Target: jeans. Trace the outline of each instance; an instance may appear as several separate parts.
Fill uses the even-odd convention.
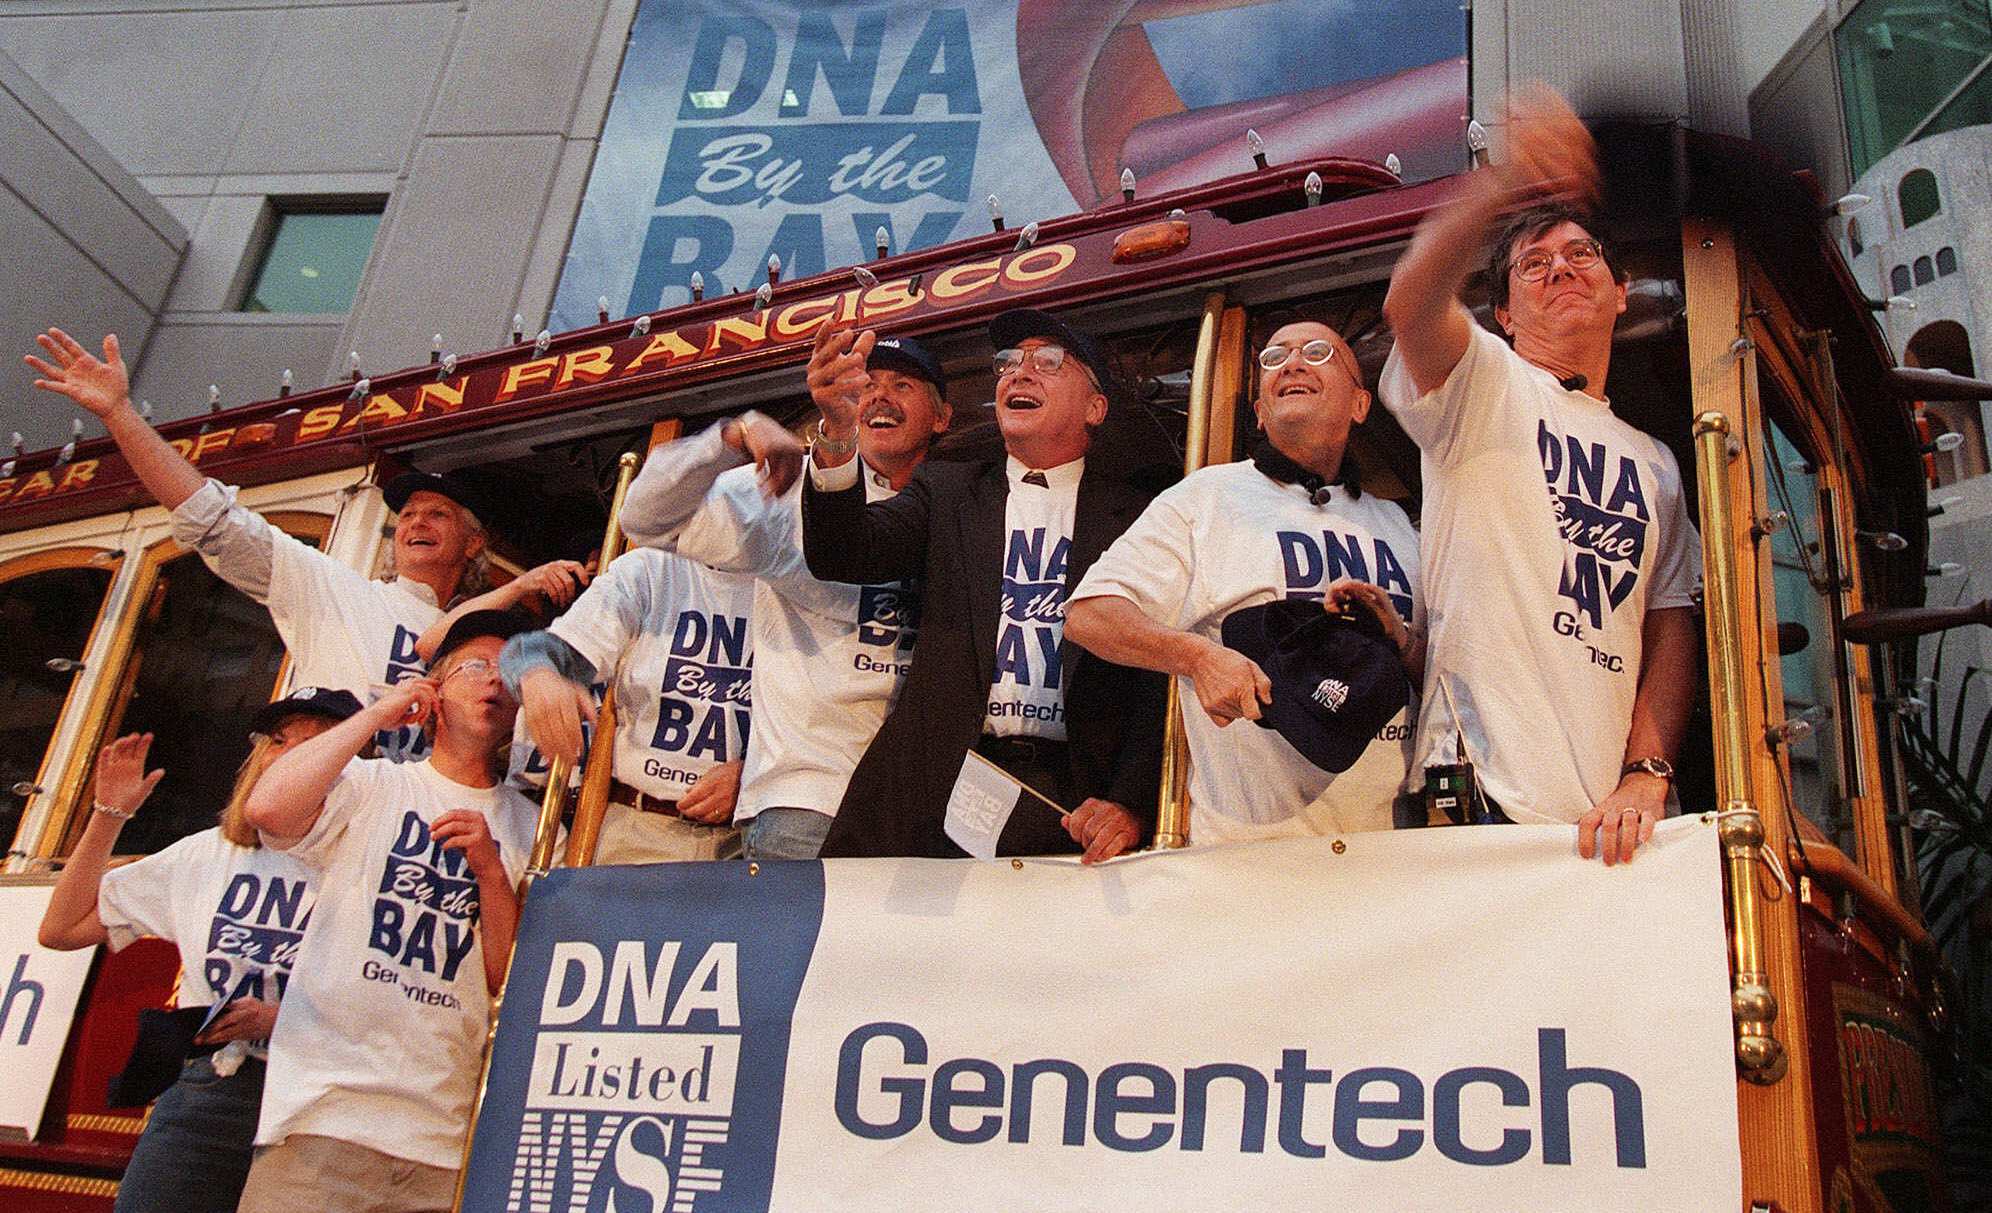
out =
[[[231,1077],[217,1076],[208,1057],[188,1059],[178,1080],[156,1102],[121,1182],[114,1213],[232,1213],[236,1208],[250,1166],[266,1067],[264,1061],[248,1057]]]
[[[743,831],[745,842],[744,857],[750,860],[814,860],[818,857],[833,821],[831,816],[808,809],[785,807],[771,807],[762,810],[749,820]]]

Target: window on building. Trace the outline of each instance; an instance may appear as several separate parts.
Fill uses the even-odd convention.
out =
[[[1890,277],[1890,288],[1892,293],[1899,294],[1907,292],[1912,286],[1911,272],[1908,266],[1898,265],[1893,268]]]
[[[272,199],[266,234],[238,310],[248,312],[301,313],[343,313],[349,310],[376,237],[385,202],[381,197],[352,199],[297,201]]]
[[[1939,249],[1935,255],[1935,264],[1936,272],[1939,277],[1947,276],[1956,272],[1958,267],[1957,254],[1953,247],[1947,246]]]
[[[1924,256],[1916,259],[1913,265],[1914,284],[1919,285],[1924,285],[1934,281],[1935,275],[1933,263],[1929,256]]]
[[[1898,186],[1898,199],[1905,228],[1912,227],[1936,215],[1942,209],[1935,175],[1927,169],[1916,169],[1905,175]]]
[[[1931,422],[1931,436],[1954,432],[1964,434],[1965,442],[1953,451],[1934,454],[1937,484],[1947,484],[1985,474],[1989,466],[1985,432],[1976,402],[1926,401],[1921,406],[1923,415]],[[1904,362],[1909,366],[1943,370],[1969,378],[1977,375],[1977,363],[1972,351],[1969,333],[1957,321],[1943,320],[1926,325],[1911,337],[1904,350]]]
[[[1840,21],[1833,34],[1854,176],[1858,176],[1913,135],[1922,136],[1969,122],[1983,105],[1984,87],[1992,77],[1979,69],[1992,49],[1992,25],[1988,25],[1986,0],[1860,0]],[[1979,100],[1960,111],[1959,101],[1973,97]]]

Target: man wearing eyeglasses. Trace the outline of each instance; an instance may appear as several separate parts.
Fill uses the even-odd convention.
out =
[[[1069,811],[1062,819],[1014,820],[1001,845],[1011,854],[1080,849],[1088,863],[1130,850],[1153,828],[1166,683],[1159,676],[1110,663],[1062,643],[1067,591],[1141,512],[1167,475],[1131,455],[1136,445],[1094,439],[1114,427],[1108,359],[1094,338],[1043,312],[1019,309],[999,315],[990,326],[997,378],[995,421],[1002,447],[959,460],[929,457],[895,497],[868,503],[852,462],[829,468],[813,457],[803,498],[804,551],[811,573],[825,580],[861,584],[921,578],[921,625],[901,695],[854,772],[823,849],[823,856],[960,856],[944,829],[946,803],[971,748]]]
[[[1427,216],[1395,270],[1384,309],[1397,343],[1381,382],[1382,399],[1423,452],[1425,571],[1432,631],[1417,749],[1424,767],[1472,764],[1495,820],[1577,823],[1580,853],[1627,861],[1664,814],[1675,755],[1697,679],[1691,596],[1699,577],[1699,543],[1668,447],[1613,415],[1605,393],[1615,319],[1625,309],[1626,289],[1605,248],[1573,208],[1597,199],[1599,180],[1593,141],[1566,104],[1545,90],[1518,98],[1511,109],[1508,164],[1467,175],[1459,198]],[[1494,314],[1513,346],[1480,327],[1459,298],[1476,253],[1506,215],[1486,271]]]
[[[1067,623],[1068,639],[1105,658],[1178,676],[1190,756],[1190,841],[1199,845],[1278,837],[1392,828],[1394,801],[1405,779],[1410,741],[1409,713],[1401,711],[1339,775],[1315,765],[1273,731],[1256,727],[1229,728],[1236,720],[1259,721],[1273,688],[1261,666],[1221,642],[1223,621],[1234,612],[1282,599],[1320,600],[1328,610],[1360,610],[1376,616],[1416,679],[1423,650],[1417,623],[1418,538],[1401,507],[1363,491],[1345,453],[1351,430],[1367,416],[1371,401],[1347,344],[1327,325],[1303,320],[1279,328],[1260,352],[1255,412],[1263,435],[1248,460],[1205,467],[1163,493],[1089,571],[1075,592]]]

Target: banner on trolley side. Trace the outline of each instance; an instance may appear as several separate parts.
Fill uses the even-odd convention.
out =
[[[1679,819],[1623,867],[1578,860],[1569,827],[1429,830],[1275,842],[1143,856],[1085,870],[1068,862],[854,861],[666,865],[556,872],[536,886],[526,906],[463,1206],[483,1210],[805,1210],[911,1208],[1283,1207],[1711,1209],[1739,1207],[1741,1188],[1718,844],[1711,824]]]

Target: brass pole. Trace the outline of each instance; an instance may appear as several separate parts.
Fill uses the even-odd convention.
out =
[[[1701,516],[1704,524],[1705,596],[1713,714],[1716,731],[1719,831],[1723,846],[1732,924],[1732,1015],[1737,1029],[1736,1052],[1741,1074],[1748,1081],[1768,1086],[1784,1076],[1789,1060],[1771,1030],[1779,1011],[1765,967],[1757,865],[1765,837],[1763,820],[1750,797],[1747,772],[1750,764],[1738,568],[1733,544],[1734,524],[1730,487],[1731,423],[1723,412],[1700,413],[1694,424]]]
[[[612,743],[605,741],[592,747],[566,855],[567,866],[586,866],[591,862],[606,802]],[[554,846],[573,765],[565,760],[552,759],[533,846],[519,892],[519,927],[534,884],[551,870]],[[451,1208],[454,1213],[461,1212],[475,1132],[489,1085],[492,1053],[508,986],[512,958],[508,956],[505,981],[493,995],[471,1115],[465,1132]],[[624,548],[618,518],[641,459],[635,453],[624,453],[619,460],[617,481],[604,534],[600,567],[604,568]],[[613,737],[613,692],[612,688],[599,712],[594,737],[599,740]],[[601,799],[590,812],[589,790],[598,765],[601,770]],[[517,930],[515,926],[512,953],[516,954]]]
[[[1227,299],[1221,290],[1206,295],[1190,382],[1184,461],[1185,475],[1205,466],[1218,364],[1219,334]],[[1158,849],[1180,849],[1188,844],[1188,803],[1189,757],[1182,721],[1178,679],[1169,679],[1165,720],[1164,752],[1154,847]]]
[[[612,671],[602,671],[610,682],[598,714],[577,800],[574,825],[567,840],[566,863],[569,867],[589,866],[593,861],[612,783],[616,700]],[[600,567],[604,570],[627,546],[619,522],[626,496],[641,461],[634,452],[625,452],[619,460],[618,477],[603,538]]]

